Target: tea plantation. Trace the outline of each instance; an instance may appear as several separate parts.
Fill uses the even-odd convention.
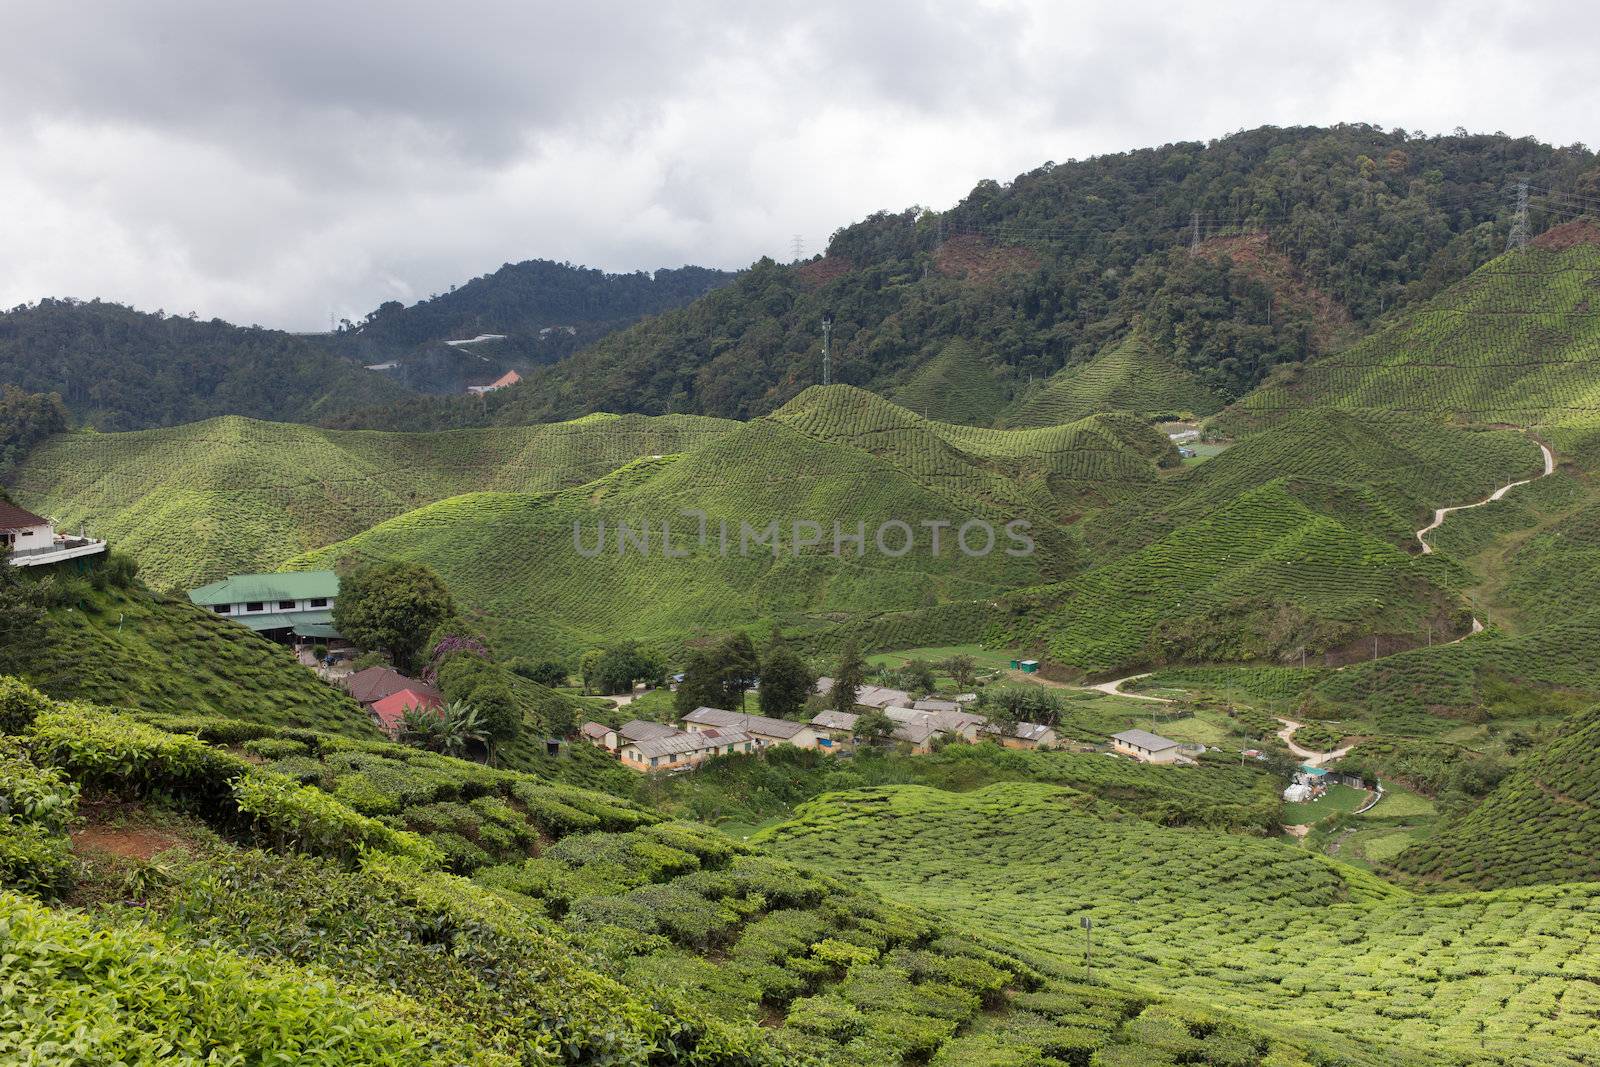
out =
[[[1456,895],[1416,895],[1284,843],[1163,828],[1088,807],[1072,792],[1021,782],[958,795],[911,785],[828,795],[802,808],[794,819],[759,838],[781,857],[855,875],[883,894],[999,940],[1028,947],[1066,966],[1082,963],[1084,917],[1093,920],[1095,974],[1119,986],[1168,991],[1261,1024],[1316,1037],[1323,1053],[1361,1062],[1360,1048],[1379,1049],[1385,1063],[1579,1064],[1600,1054],[1594,940],[1600,933],[1600,888],[1593,883]]]
[[[729,1064],[1052,1063],[1161,1064],[1206,1060],[1251,1065],[1303,1064],[1321,1046],[1158,993],[1085,982],[1069,967],[881,897],[864,887],[603,795],[389,746],[217,721],[199,730],[226,745],[147,726],[110,709],[58,704],[10,680],[0,680],[0,801],[0,951],[9,994],[0,1005],[0,1047],[18,1056],[55,1046],[80,1059],[142,1064],[176,1062]],[[87,844],[121,839],[131,848],[149,819],[166,829],[165,848],[148,857]],[[1341,1040],[1353,1063],[1377,1062],[1375,1048]]]

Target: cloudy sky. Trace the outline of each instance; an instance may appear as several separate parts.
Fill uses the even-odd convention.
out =
[[[879,208],[950,205],[983,176],[1005,179],[1042,163],[1182,139],[1206,139],[1251,126],[1363,121],[1436,133],[1454,128],[1529,134],[1557,144],[1598,141],[1600,12],[1590,3],[1222,3],[816,0],[804,5],[721,2],[290,0],[248,4],[214,0],[9,0],[0,58],[0,307],[66,294],[294,329],[325,329],[330,314],[356,318],[385,299],[415,300],[510,261],[545,256],[621,271],[693,263],[736,268],[766,253],[787,260],[794,234],[817,252],[835,227]]]

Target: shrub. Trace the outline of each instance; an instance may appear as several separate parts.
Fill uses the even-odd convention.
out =
[[[286,738],[263,737],[246,741],[242,746],[245,751],[265,760],[277,760],[291,756],[307,754],[309,747],[305,742]]]
[[[441,850],[409,832],[399,831],[360,814],[317,789],[301,785],[275,774],[257,772],[245,775],[234,784],[233,796],[240,813],[250,818],[256,830],[279,846],[350,859],[368,848],[412,858],[428,867],[443,863]]]
[[[0,734],[20,734],[25,732],[38,715],[53,708],[53,702],[42,693],[16,678],[8,676],[0,678]]]

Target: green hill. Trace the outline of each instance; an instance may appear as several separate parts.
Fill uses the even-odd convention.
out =
[[[683,451],[728,431],[735,424],[696,417],[592,416],[566,424],[424,434],[392,434],[332,431],[229,417],[168,429],[121,434],[64,434],[39,446],[15,472],[11,483],[18,502],[56,519],[66,529],[82,524],[138,559],[151,584],[191,587],[233,573],[275,568],[294,555],[355,534],[426,503],[474,490],[546,491],[593,480],[638,457]]]
[[[854,876],[883,894],[1081,970],[1085,942],[1080,920],[1092,919],[1095,978],[1119,988],[1163,991],[1284,1033],[1317,1034],[1318,1056],[1336,1062],[1578,1064],[1600,1052],[1586,988],[1569,975],[1589,971],[1588,941],[1594,934],[1595,885],[1431,897],[1413,895],[1287,843],[1163,828],[1089,809],[1059,788],[1017,782],[956,795],[913,785],[839,793],[812,802],[758,839],[782,857]],[[1194,1049],[1188,1057],[1156,1062],[1207,1062],[1205,1050]]]
[[[1005,385],[996,378],[994,370],[982,362],[971,344],[964,340],[952,340],[934,357],[918,366],[906,380],[889,395],[897,404],[927,417],[945,422],[973,425],[990,425],[1009,400]],[[1110,409],[1100,408],[1053,421],[1066,422]]]
[[[104,301],[45,300],[0,314],[0,381],[37,393],[59,393],[77,424],[110,431],[174,425],[226,414],[292,421],[313,421],[353,409],[397,402],[410,392],[348,359],[337,357],[313,341],[279,331],[142,312]]]
[[[1600,770],[1594,762],[1595,745],[1600,742],[1600,710],[1590,710],[1566,720],[1555,738],[1537,748],[1479,805],[1447,823],[1436,835],[1400,853],[1393,861],[1400,869],[1423,879],[1474,888],[1486,888],[1600,880]]]
[[[643,459],[587,485],[549,493],[482,493],[452,498],[391,519],[357,536],[295,560],[296,566],[325,566],[349,559],[396,558],[421,560],[437,568],[460,599],[485,613],[484,623],[508,651],[565,653],[623,637],[675,640],[778,620],[803,630],[949,602],[968,602],[1063,575],[1077,565],[1077,547],[1058,519],[1101,499],[1118,496],[1154,479],[1153,457],[1170,447],[1160,436],[1130,420],[1096,420],[1040,431],[979,430],[931,423],[859,389],[812,389],[773,417],[753,421],[678,456]],[[992,552],[969,556],[957,547],[958,530],[970,520],[988,521],[996,533]],[[618,550],[619,525],[654,531],[652,554]],[[1031,556],[1006,553],[1023,545],[1003,534],[1006,522],[1030,520],[1038,548]],[[907,530],[888,527],[882,553],[874,536],[884,523],[905,523],[915,544],[900,556]],[[795,551],[795,522],[819,524],[801,532],[822,538]],[[777,550],[749,539],[775,524],[780,540]],[[834,555],[834,527],[844,539],[864,528],[866,552],[841,539]],[[662,524],[672,529],[674,558],[663,557]],[[946,523],[936,553],[928,523]],[[700,542],[699,520],[682,509],[706,513],[706,539]],[[976,529],[968,537],[975,553],[987,544]]]
[[[1044,381],[1042,388],[1027,397],[1006,420],[1009,425],[1034,426],[1075,420],[1097,412],[1128,411],[1151,417],[1213,414],[1223,406],[1223,398],[1200,382],[1183,367],[1155,349],[1138,330],[1082,365],[1070,365]]]
[[[1426,304],[1393,317],[1367,338],[1343,351],[1294,368],[1273,379],[1241,403],[1234,417],[1240,421],[1274,419],[1286,412],[1321,407],[1424,413],[1466,422],[1501,423],[1557,428],[1591,425],[1600,419],[1600,387],[1595,384],[1594,368],[1600,347],[1600,227],[1582,220],[1554,230],[1525,250],[1503,255]]]
[[[362,425],[388,429],[553,420],[595,411],[691,412],[744,419],[775,411],[820,377],[820,320],[832,313],[834,379],[916,403],[930,380],[955,380],[960,409],[981,414],[994,401],[984,373],[951,372],[951,343],[964,344],[996,383],[1010,391],[1089,361],[1143,318],[1156,343],[1214,392],[1230,400],[1250,391],[1279,363],[1304,360],[1338,341],[1346,316],[1357,333],[1395,308],[1423,302],[1495,256],[1506,241],[1505,189],[1520,178],[1564,196],[1576,192],[1597,158],[1583,146],[1557,149],[1529,138],[1459,135],[1420,137],[1353,123],[1329,128],[1259,128],[1205,143],[1187,142],[1044,165],[1004,182],[984,180],[948,211],[883,211],[835,232],[823,257],[789,266],[762,259],[725,287],[603,339],[478,405],[457,400],[364,413]],[[1536,199],[1531,220],[1535,233],[1566,217]],[[1188,254],[1195,212],[1208,239],[1205,256]],[[1338,294],[1336,311],[1321,294]]]
[[[364,738],[378,737],[372,718],[342,692],[317,678],[284,647],[180,599],[171,599],[139,589],[85,588],[60,594],[70,599],[51,609],[47,618],[48,651],[30,669],[30,679],[55,697],[125,708],[143,713],[181,716],[216,715],[276,725],[304,727]]]

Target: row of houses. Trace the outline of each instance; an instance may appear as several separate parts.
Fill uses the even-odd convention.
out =
[[[616,728],[590,721],[579,730],[584,740],[615,754],[623,765],[644,772],[686,769],[715,756],[757,752],[778,744],[837,753],[868,741],[857,729],[865,713],[824,710],[805,723],[702,706],[683,716],[678,726],[635,719]],[[984,716],[964,709],[961,702],[934,698],[911,702],[908,694],[890,689],[867,694],[870,700],[888,700],[891,693],[908,703],[869,704],[895,724],[888,739],[906,745],[913,754],[927,754],[939,738],[970,743],[988,740],[1013,748],[1029,749],[1052,746],[1058,742],[1054,728],[1040,723],[994,724]]]

